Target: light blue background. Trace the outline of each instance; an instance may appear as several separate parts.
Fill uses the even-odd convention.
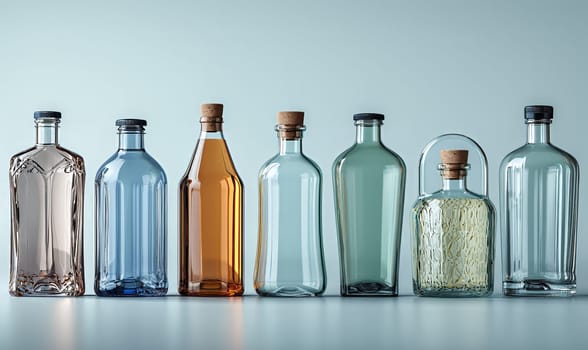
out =
[[[556,112],[552,140],[577,157],[584,173],[588,155],[583,132],[588,126],[585,115],[588,74],[588,3],[580,1],[351,1],[341,3],[314,1],[166,1],[107,1],[91,2],[1,1],[0,6],[0,101],[2,128],[0,157],[7,170],[0,172],[1,221],[0,284],[7,285],[9,257],[9,201],[7,173],[9,156],[34,144],[33,111],[45,109],[62,111],[61,144],[85,157],[87,174],[85,220],[85,261],[88,292],[92,292],[94,258],[93,181],[98,167],[116,148],[115,118],[136,117],[148,119],[146,148],[163,166],[169,178],[169,271],[171,292],[177,291],[177,184],[191,157],[199,130],[199,103],[220,102],[225,104],[225,136],[245,186],[245,277],[247,293],[253,293],[252,278],[257,236],[257,173],[260,165],[278,149],[274,127],[277,110],[299,109],[306,112],[305,152],[321,166],[324,176],[324,239],[329,280],[327,294],[338,294],[339,275],[331,176],[332,160],[354,142],[353,112],[378,112],[386,114],[382,140],[401,155],[409,166],[400,271],[400,293],[411,294],[410,231],[407,214],[417,195],[417,160],[422,149],[431,138],[446,132],[462,132],[474,138],[484,147],[489,159],[491,199],[497,204],[498,168],[501,158],[525,141],[522,107],[528,104],[553,104]],[[588,293],[588,252],[585,221],[587,182],[581,180],[578,271],[579,292]],[[500,249],[497,243],[497,284],[501,278]]]

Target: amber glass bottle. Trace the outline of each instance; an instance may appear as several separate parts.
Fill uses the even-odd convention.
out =
[[[180,295],[199,296],[234,296],[243,294],[242,276],[243,272],[242,231],[243,201],[243,184],[236,171],[222,133],[223,104],[202,104],[201,109],[201,133],[193,156],[189,166],[179,185],[179,236],[180,247],[179,251],[180,263],[179,290]]]

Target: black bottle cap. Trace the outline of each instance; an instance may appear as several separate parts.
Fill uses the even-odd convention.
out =
[[[61,113],[56,111],[35,111],[34,114],[34,119],[41,119],[50,118],[57,119],[61,119]]]
[[[553,119],[553,107],[546,105],[531,105],[525,107],[524,112],[525,110],[525,120],[546,120]]]
[[[384,120],[384,116],[383,114],[375,113],[359,113],[353,115],[353,119],[354,121],[361,120]]]
[[[145,126],[147,125],[147,121],[142,119],[117,119],[115,123],[116,126]]]

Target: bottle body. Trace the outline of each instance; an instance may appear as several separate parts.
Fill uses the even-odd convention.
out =
[[[161,166],[143,148],[138,149],[120,149],[100,167],[97,173],[95,182],[96,200],[96,252],[95,291],[97,296],[157,296],[166,295],[168,287],[167,268],[167,178]]]
[[[82,157],[59,146],[56,141],[58,118],[49,120],[37,120],[38,137],[36,146],[11,158],[9,179],[10,185],[12,229],[11,242],[11,265],[9,291],[12,296],[76,296],[83,295],[85,290],[83,256],[83,215],[85,171]],[[43,136],[53,139],[43,141]]]
[[[359,142],[338,157],[333,166],[333,175],[341,276],[341,295],[345,296],[398,295],[398,267],[401,237],[405,187],[406,168],[403,161],[398,155],[384,147],[379,141],[379,135],[378,140],[370,143]],[[363,127],[374,128],[377,126],[359,126]]]
[[[243,270],[242,240],[243,190],[242,182],[236,171],[224,139],[219,131],[203,131],[191,163],[179,186],[180,268],[179,293],[183,295],[206,296],[234,296],[243,294],[242,274]]]
[[[550,295],[563,296],[575,294],[576,288],[575,268],[579,169],[577,161],[569,154],[549,144],[543,143],[529,143],[508,155],[502,162],[500,170],[500,200],[503,249],[503,292],[507,295]]]
[[[413,287],[415,295],[450,297],[487,296],[493,292],[494,248],[494,225],[495,215],[493,205],[487,198],[466,192],[458,193],[447,191],[440,191],[431,195],[418,199],[412,210],[413,242]]]
[[[322,182],[320,170],[316,164],[300,153],[276,155],[262,166],[259,175],[259,229],[254,284],[256,292],[263,296],[320,296],[324,291],[326,286],[321,227],[321,192]]]

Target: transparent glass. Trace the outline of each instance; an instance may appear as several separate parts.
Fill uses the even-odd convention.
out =
[[[355,122],[356,128],[356,143],[337,158],[333,166],[333,176],[341,274],[340,295],[347,296],[398,295],[398,267],[404,202],[406,169],[404,162],[398,155],[385,147],[380,141],[380,120],[360,120]]]
[[[424,296],[453,297],[487,296],[493,293],[495,211],[493,205],[487,196],[487,162],[485,154],[475,141],[462,135],[451,134],[441,136],[427,145],[420,160],[420,196],[414,205],[412,211],[413,288],[415,295]],[[463,168],[463,177],[459,179],[440,179],[437,171],[437,183],[442,182],[442,188],[432,193],[425,192],[428,187],[426,169],[430,169],[430,162],[440,163],[429,158],[434,155],[437,160],[439,155],[437,151],[443,149],[465,149],[473,156],[472,163],[483,167],[476,172],[481,179],[476,182],[482,186],[482,194],[470,191],[466,185],[466,181],[469,165]]]
[[[58,145],[58,129],[59,119],[52,118],[36,119],[37,141],[35,146],[11,158],[9,179],[10,185],[12,234],[11,239],[11,261],[9,291],[12,296],[40,296],[49,295],[78,296],[84,294],[83,237],[83,212],[85,171],[82,157]]]
[[[119,148],[98,170],[95,181],[96,200],[95,205],[96,245],[95,260],[95,293],[99,296],[158,296],[165,295],[168,289],[167,270],[167,180],[162,167],[145,150],[143,144],[143,127],[119,127]]]
[[[326,285],[326,277],[322,241],[321,204],[322,178],[320,169],[316,164],[302,153],[302,129],[298,129],[300,137],[290,139],[279,137],[280,152],[264,164],[259,173],[259,231],[254,280],[254,286],[257,293],[262,296],[319,296],[324,292]]]
[[[244,290],[242,281],[243,267],[243,235],[242,231],[243,201],[243,187],[242,182],[235,168],[221,130],[211,129],[204,125],[190,165],[179,186],[180,266],[179,293],[183,295],[200,296],[233,296],[242,295]]]
[[[550,295],[559,296],[573,295],[576,291],[576,246],[578,201],[579,167],[574,157],[550,143],[549,122],[529,123],[527,144],[507,155],[502,162],[500,169],[500,200],[502,239],[503,273],[503,291],[505,295],[538,296]]]

